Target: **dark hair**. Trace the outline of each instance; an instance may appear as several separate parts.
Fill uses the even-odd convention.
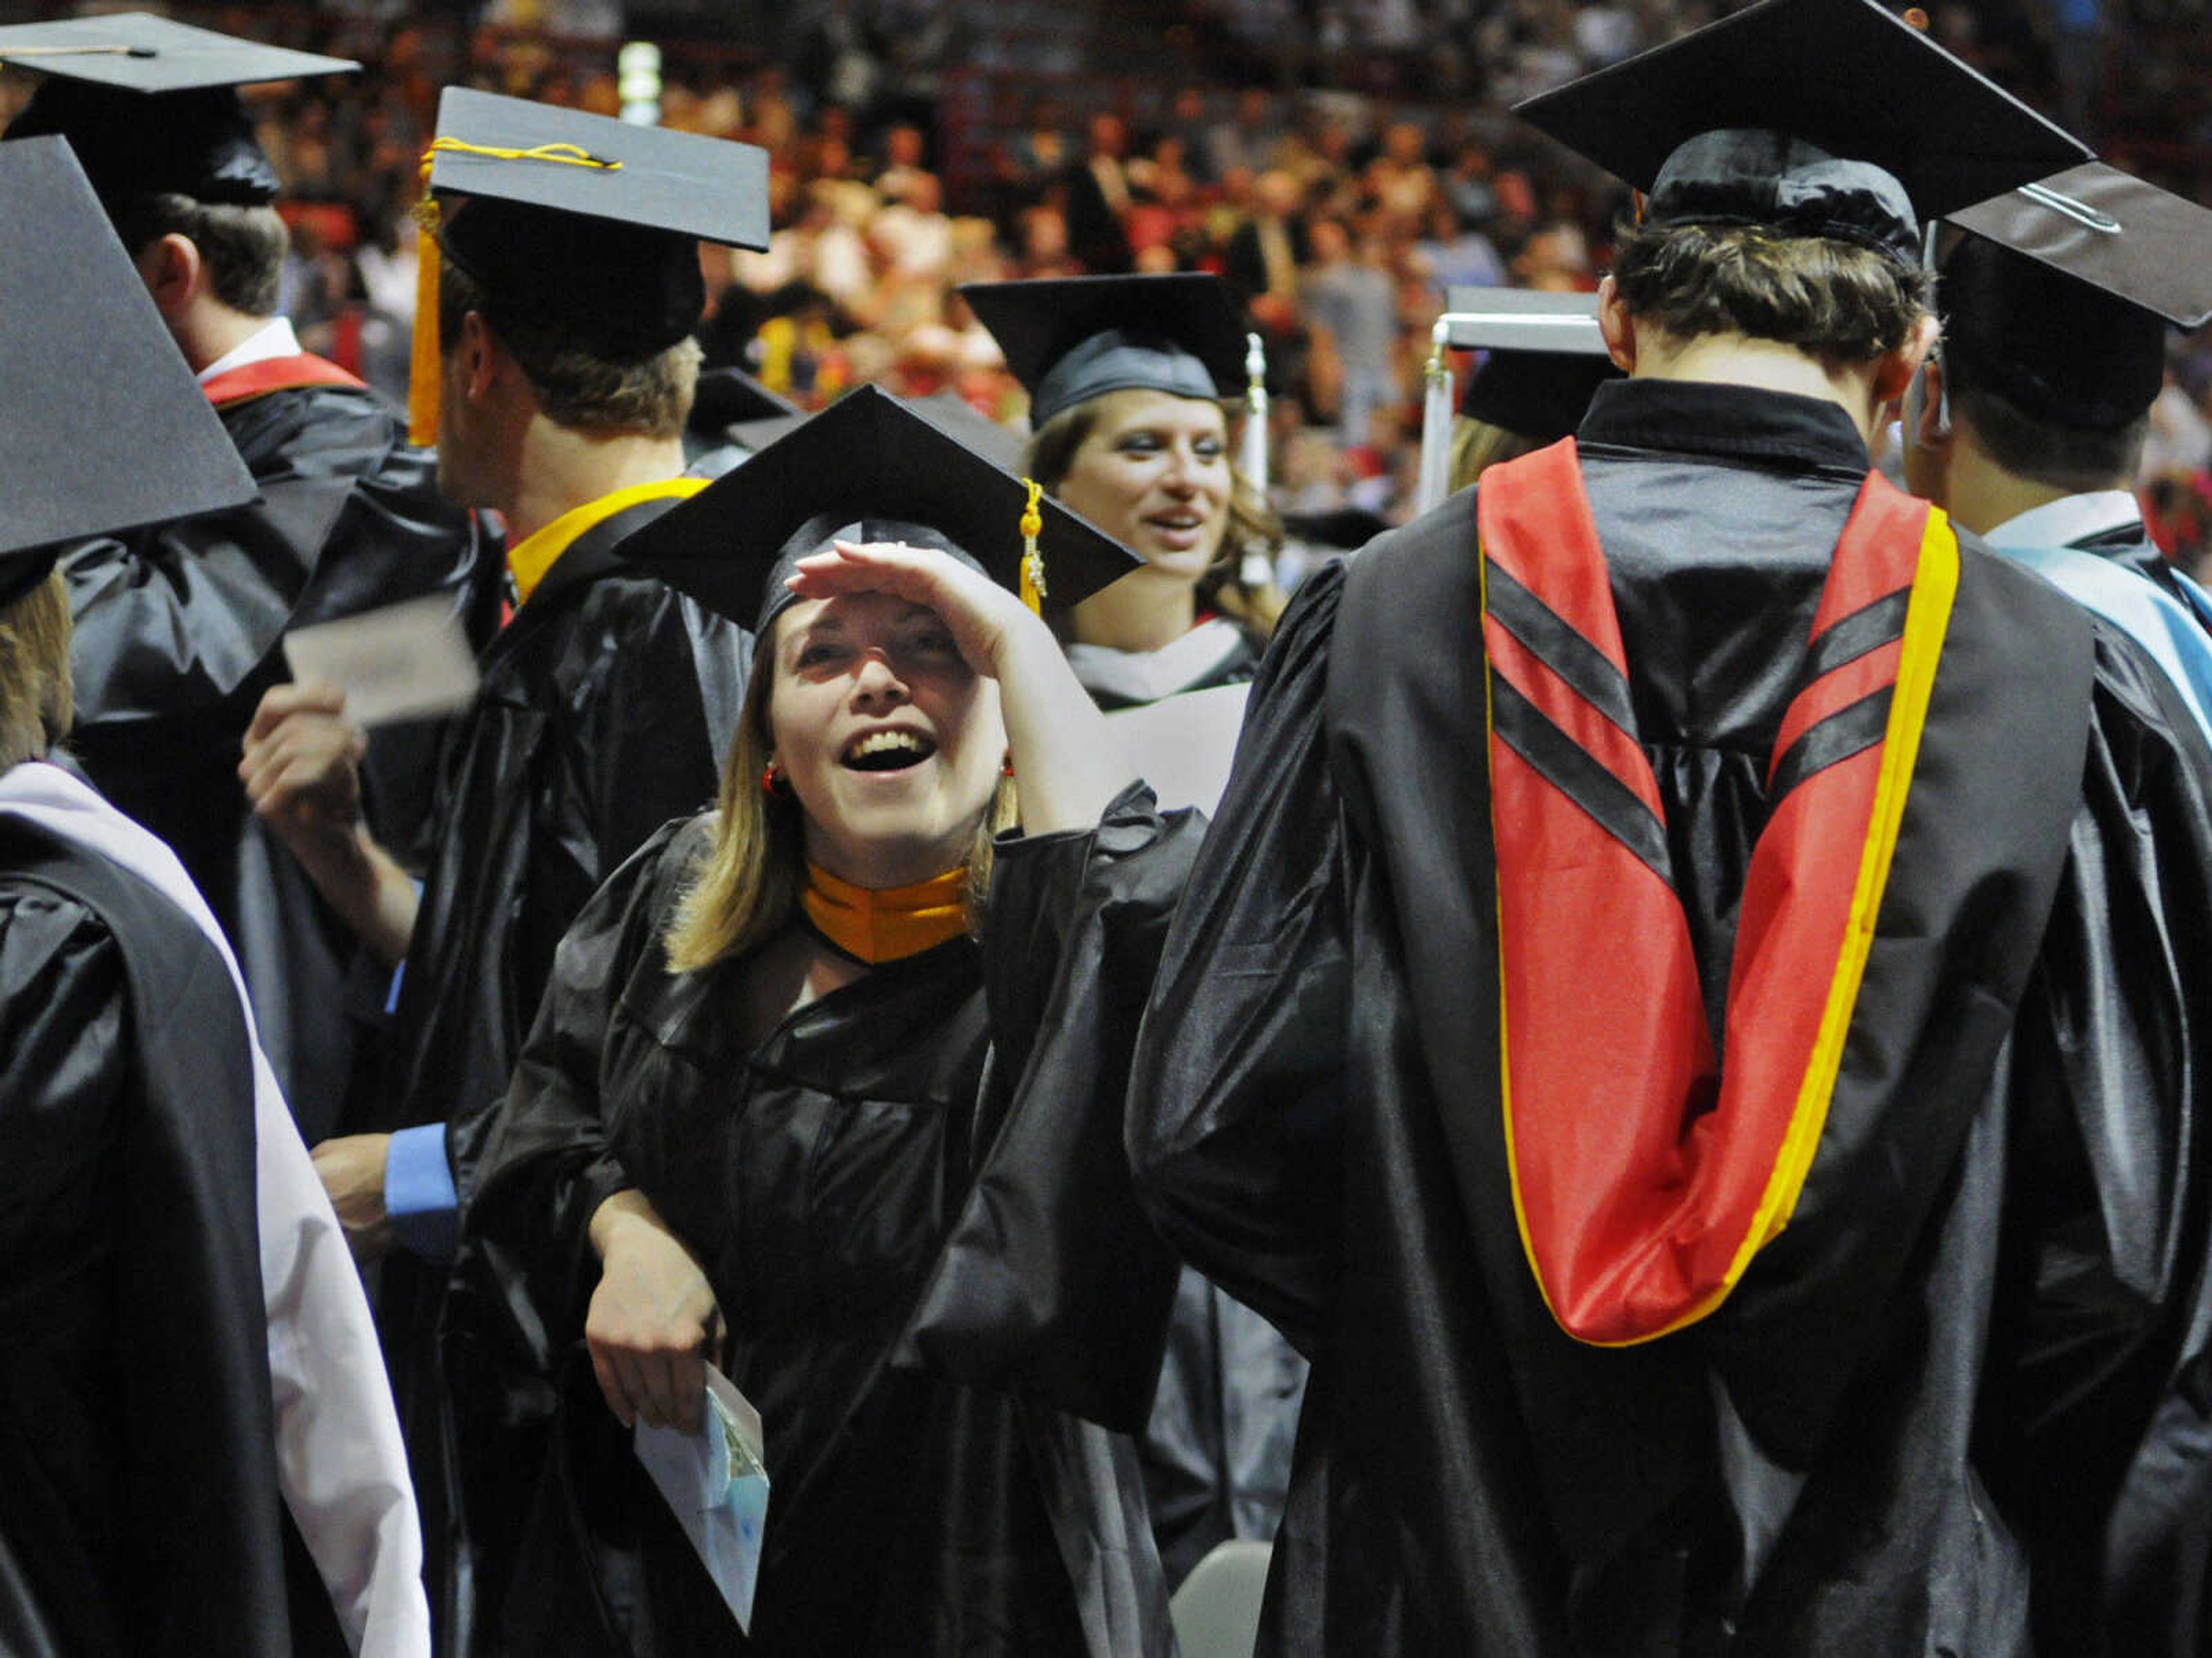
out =
[[[164,192],[131,194],[115,204],[114,220],[118,234],[135,258],[161,236],[173,234],[186,236],[198,250],[213,296],[229,309],[254,317],[274,316],[279,306],[283,259],[289,246],[289,231],[275,207],[203,203],[185,195]]]
[[[1285,539],[1281,519],[1266,496],[1243,476],[1232,458],[1230,463],[1231,486],[1228,520],[1217,556],[1197,587],[1200,607],[1216,609],[1264,635],[1271,635],[1285,604],[1283,594],[1272,586],[1254,588],[1243,580],[1243,560],[1255,553],[1271,561]],[[1076,454],[1097,428],[1099,402],[1096,397],[1055,414],[1032,437],[1026,462],[1030,477],[1055,494],[1072,470]]]
[[[602,357],[565,342],[555,330],[502,313],[478,282],[448,260],[440,272],[438,328],[441,350],[451,350],[471,311],[484,316],[529,380],[547,417],[568,428],[670,439],[682,436],[691,406],[702,350],[695,339],[687,339],[637,360],[620,361]]]
[[[2006,472],[2072,493],[2130,486],[2138,468],[2148,428],[2148,412],[2118,428],[2102,430],[2066,427],[2032,416],[1999,392],[1979,383],[1964,353],[1946,349],[1942,361],[1954,416],[1971,425],[1982,449]]]
[[[1932,306],[1933,278],[1880,252],[1837,239],[1786,235],[1765,227],[1681,224],[1637,228],[1620,246],[1612,273],[1630,313],[1680,339],[1731,333],[1784,343],[1826,361],[1863,365],[1905,344]]]

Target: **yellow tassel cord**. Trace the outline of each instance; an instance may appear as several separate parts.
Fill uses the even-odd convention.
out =
[[[441,152],[511,161],[543,161],[609,171],[620,170],[623,163],[592,154],[574,143],[561,143],[522,149],[478,146],[451,137],[439,137],[424,153],[420,165],[422,194],[413,212],[417,229],[417,275],[415,317],[411,342],[409,397],[410,442],[424,447],[437,442],[441,416],[440,396],[441,358],[437,332],[441,274],[441,209],[429,187],[435,155]]]
[[[417,275],[415,314],[411,338],[409,393],[409,440],[419,447],[433,445],[438,440],[441,409],[440,386],[441,371],[438,321],[440,282],[439,205],[428,191],[433,157],[426,151],[420,166],[424,192],[414,209],[416,228]]]
[[[1020,598],[1031,612],[1040,614],[1048,592],[1043,563],[1037,541],[1043,526],[1040,504],[1043,488],[1030,479],[1023,479],[1029,497],[1019,525],[1024,540],[1024,552],[1020,572]]]

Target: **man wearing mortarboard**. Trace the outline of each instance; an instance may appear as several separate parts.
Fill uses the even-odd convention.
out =
[[[67,143],[51,136],[0,147],[0,414],[10,440],[0,448],[0,1649],[15,1655],[360,1654],[366,1658],[428,1658],[419,1521],[374,1326],[356,1269],[257,1035],[243,985],[216,919],[173,851],[67,769],[71,623],[60,560],[85,537],[234,511],[254,499],[256,483],[169,337]],[[294,1570],[287,1515],[313,1568]]]
[[[2085,159],[2082,149],[1869,0],[1768,0],[1521,111],[1648,194],[1600,295],[1602,326],[1628,380],[1600,387],[1574,438],[1511,463],[1302,588],[1256,684],[1233,776],[1165,947],[1132,1072],[1130,1151],[1158,1222],[1195,1263],[1277,1321],[1315,1360],[1291,1498],[1271,1574],[1263,1650],[1626,1655],[2197,1652],[2203,1599],[2211,1199],[2202,1032],[2212,975],[2203,950],[2136,944],[2207,937],[2212,830],[2203,751],[2187,711],[2136,644],[1871,472],[1866,438],[1932,339],[1919,222]]]
[[[2201,722],[2212,731],[2212,599],[2164,557],[2148,532],[2134,489],[2153,404],[2164,385],[2166,342],[2172,328],[2196,329],[2212,318],[2212,211],[2103,164],[2093,161],[1960,210],[1939,228],[1936,246],[1945,337],[1916,382],[1903,427],[1906,482],[1997,550],[2033,568],[2127,631],[2155,656]]]
[[[374,998],[348,993],[362,962],[344,929],[256,818],[235,775],[239,744],[262,692],[285,676],[281,640],[290,629],[428,594],[447,598],[480,641],[495,620],[495,572],[468,514],[441,500],[430,457],[409,446],[402,423],[380,398],[338,366],[302,351],[276,301],[289,234],[275,207],[278,182],[234,87],[355,70],[350,62],[263,46],[142,14],[0,28],[0,61],[45,77],[7,138],[60,134],[76,152],[171,332],[260,488],[260,499],[222,513],[87,541],[64,556],[74,618],[77,762],[112,801],[174,847],[239,951],[265,1048],[310,1143],[330,1131]],[[378,731],[364,760],[368,820],[390,843],[411,849],[428,812],[428,780],[441,726],[421,723]],[[106,343],[74,342],[88,370]],[[77,273],[57,264],[46,281],[67,284]]]
[[[480,1448],[468,1436],[488,1422],[532,1427],[535,1402],[478,1386],[465,1360],[441,1376],[438,1342],[446,1284],[481,1119],[504,1094],[563,932],[590,895],[655,829],[714,797],[720,751],[737,715],[750,647],[743,630],[615,559],[621,541],[706,485],[684,473],[683,439],[700,355],[690,337],[705,303],[697,243],[766,244],[766,155],[757,149],[449,88],[429,161],[414,384],[417,437],[440,439],[439,481],[455,502],[497,508],[506,524],[514,614],[482,657],[479,691],[441,755],[431,855],[420,892],[360,821],[342,700],[325,686],[279,686],[264,698],[246,744],[248,790],[331,902],[384,961],[404,962],[387,1071],[358,1095],[340,1136],[318,1147],[318,1168],[362,1256],[382,1257],[378,1309],[426,1516],[434,1609],[447,1651],[495,1651],[507,1538],[522,1516],[532,1456]]]

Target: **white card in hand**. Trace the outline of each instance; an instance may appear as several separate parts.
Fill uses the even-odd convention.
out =
[[[283,647],[295,680],[319,679],[335,684],[346,692],[346,717],[362,728],[441,714],[467,705],[476,693],[478,677],[471,650],[449,598],[433,594],[293,631],[285,635]]]
[[[718,1369],[708,1365],[705,1419],[698,1432],[651,1428],[641,1418],[634,1428],[634,1452],[676,1516],[744,1632],[749,1633],[769,1487],[763,1460],[759,1413]]]

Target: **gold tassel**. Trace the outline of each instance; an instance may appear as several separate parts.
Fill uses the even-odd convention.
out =
[[[1043,562],[1037,541],[1043,525],[1040,503],[1043,491],[1042,486],[1029,478],[1023,479],[1029,495],[1019,525],[1024,541],[1024,551],[1020,569],[1019,588],[1021,599],[1033,614],[1041,614],[1047,591]]]
[[[420,166],[424,192],[414,209],[417,234],[417,280],[411,345],[409,394],[409,438],[418,447],[436,444],[440,428],[441,361],[439,344],[440,245],[436,235],[441,210],[428,190],[434,153],[426,150]]]
[[[416,307],[411,341],[409,410],[410,441],[424,447],[437,442],[441,417],[441,356],[438,337],[441,209],[429,187],[435,155],[442,151],[503,161],[539,161],[608,171],[622,171],[623,162],[593,154],[572,143],[550,143],[527,149],[480,146],[449,136],[437,137],[424,153],[421,161],[422,197],[413,210],[417,228]]]

